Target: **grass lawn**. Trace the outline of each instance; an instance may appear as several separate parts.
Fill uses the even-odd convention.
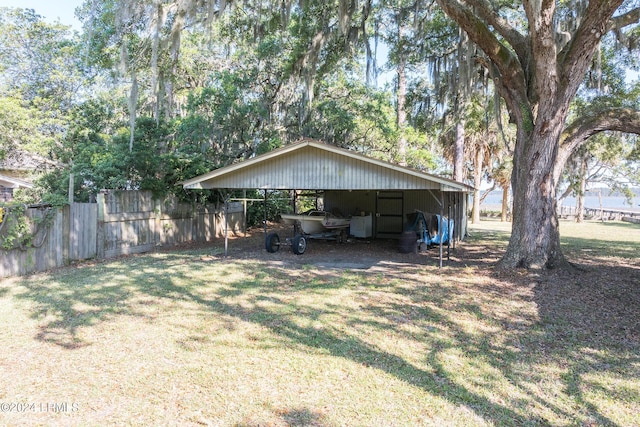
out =
[[[471,237],[456,248],[443,270],[438,270],[434,249],[425,254],[399,254],[396,249],[360,252],[362,246],[340,247],[313,242],[303,256],[265,252],[259,236],[243,240],[244,248],[221,257],[223,241],[204,247],[134,256],[106,262],[89,263],[44,274],[0,280],[0,401],[0,425],[354,426],[640,426],[640,225],[613,223],[561,223],[563,251],[576,267],[573,271],[501,272],[493,268],[509,237],[509,226],[490,220],[471,227]],[[367,259],[364,267],[344,268],[344,262]]]

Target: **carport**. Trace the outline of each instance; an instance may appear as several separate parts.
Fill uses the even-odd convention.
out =
[[[346,215],[357,219],[362,228],[356,237],[399,238],[408,222],[407,215],[417,211],[440,213],[454,220],[454,244],[465,237],[467,230],[467,218],[468,194],[474,189],[465,184],[366,156],[358,153],[322,143],[316,140],[306,139],[242,162],[221,168],[183,182],[184,189],[255,189],[268,190],[284,190],[322,193],[325,211],[337,210]]]

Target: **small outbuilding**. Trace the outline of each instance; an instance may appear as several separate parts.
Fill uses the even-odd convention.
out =
[[[321,195],[325,211],[336,211],[359,220],[352,222],[352,230],[357,223],[357,237],[394,238],[400,237],[415,210],[445,215],[454,221],[454,241],[463,239],[467,231],[467,218],[468,196],[474,189],[465,184],[380,160],[314,140],[306,139],[301,141],[239,163],[227,166],[188,180],[182,183],[185,189],[252,189],[271,190],[292,190]]]
[[[15,189],[22,188],[33,188],[33,183],[22,179],[6,175],[0,174],[0,202],[8,202],[13,200],[13,194]]]

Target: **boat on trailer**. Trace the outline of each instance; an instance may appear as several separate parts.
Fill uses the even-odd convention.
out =
[[[278,251],[281,245],[290,245],[294,253],[299,255],[304,253],[306,249],[306,239],[319,239],[336,240],[340,243],[345,242],[347,237],[346,229],[350,226],[350,218],[343,218],[326,211],[316,210],[311,210],[300,214],[281,214],[282,222],[287,225],[293,225],[296,229],[296,234],[292,239],[286,239],[286,243],[281,243],[280,238],[276,232],[269,233],[266,237],[265,242],[266,250],[271,253]],[[301,232],[297,234],[297,229]]]
[[[322,233],[328,230],[344,229],[350,226],[350,218],[343,218],[326,211],[315,210],[311,210],[304,213],[298,214],[280,214],[284,224],[291,225],[298,225],[304,234],[315,234]]]

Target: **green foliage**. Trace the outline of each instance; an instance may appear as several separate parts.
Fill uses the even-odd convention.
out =
[[[38,144],[45,136],[38,131],[42,120],[37,110],[27,104],[19,96],[5,96],[0,98],[0,161],[10,152],[19,148],[25,149],[32,148],[38,151]]]
[[[63,169],[56,169],[37,180],[37,189],[31,192],[32,197],[67,198],[70,174],[74,174],[74,200],[82,202],[92,201],[101,189],[131,189],[150,190],[157,198],[169,194],[177,194],[181,199],[205,203],[218,197],[211,192],[187,193],[177,183],[219,167],[215,152],[209,149],[203,141],[203,118],[190,117],[182,121],[156,121],[148,117],[142,117],[137,120],[133,148],[129,147],[130,134],[122,115],[117,114],[119,106],[106,99],[93,99],[79,107],[73,112],[74,122],[64,142],[64,148],[59,154],[69,166]]]
[[[452,53],[452,46],[456,46],[459,41],[459,27],[439,9],[415,7],[413,1],[397,0],[381,2],[376,14],[389,22],[394,22],[393,26],[389,25],[381,35],[390,48],[388,66],[395,66],[400,62],[399,57],[404,56],[409,64],[418,65],[436,58],[442,58]],[[402,27],[402,38],[398,32],[398,27]],[[455,62],[451,62],[451,66],[456,66]]]
[[[335,2],[305,2],[290,7],[270,2],[246,2],[241,6],[217,11],[215,18],[196,6],[185,13],[185,26],[175,26],[176,15],[172,9],[160,24],[156,71],[152,69],[154,9],[135,1],[86,2],[78,11],[86,26],[80,44],[71,38],[67,28],[43,23],[32,11],[3,12],[2,30],[6,38],[2,67],[8,71],[13,89],[25,88],[1,99],[0,138],[4,138],[0,151],[9,148],[8,136],[65,164],[62,170],[53,171],[41,179],[33,197],[66,196],[70,173],[74,175],[76,200],[89,200],[102,188],[136,188],[152,190],[155,194],[174,193],[185,199],[207,199],[215,194],[184,192],[176,183],[219,167],[266,152],[306,135],[390,161],[397,161],[397,143],[401,135],[397,127],[392,94],[366,86],[362,68],[363,30],[380,37],[391,48],[387,67],[396,65],[401,53],[407,56],[410,87],[407,106],[410,126],[401,134],[407,140],[408,166],[427,171],[435,167],[434,141],[438,138],[440,120],[450,106],[443,103],[452,99],[450,88],[463,56],[450,48],[460,41],[458,28],[439,8],[417,7],[411,2],[373,2],[371,10],[338,10]],[[611,102],[624,92],[621,68],[626,65],[612,43],[603,44],[601,69],[584,88],[584,105]],[[133,149],[129,150],[127,91],[130,83],[126,75],[134,69],[140,85]],[[468,133],[480,133],[487,110],[477,109],[467,117]],[[59,123],[40,114],[56,102],[65,107]],[[92,90],[77,91],[80,70],[95,78]],[[609,100],[592,95],[597,76],[610,93]],[[380,18],[403,26],[403,37],[391,26],[373,27]],[[75,92],[84,94],[86,102],[72,110]],[[18,42],[26,37],[37,42],[31,52]],[[306,89],[313,91],[314,103],[307,104]],[[55,69],[68,71],[67,77],[51,72]],[[28,52],[34,53],[32,61],[24,61]],[[525,122],[533,125],[528,108]],[[171,100],[175,108],[160,108]],[[61,140],[55,128],[67,132]],[[34,76],[25,81],[19,76]],[[633,93],[624,102],[631,103]]]
[[[85,3],[78,12],[86,25],[82,40],[83,62],[95,78],[97,91],[71,112],[70,126],[55,156],[66,165],[41,177],[33,197],[49,194],[62,198],[67,195],[70,173],[74,176],[74,198],[79,201],[89,201],[102,188],[151,190],[157,195],[175,193],[183,199],[200,201],[217,197],[215,193],[184,191],[176,183],[219,167],[273,150],[302,136],[310,136],[392,161],[398,136],[390,94],[377,92],[361,83],[361,72],[347,39],[355,40],[360,26],[346,20],[337,28],[332,24],[338,14],[334,3],[305,3],[289,9],[282,5],[266,9],[261,5],[247,2],[243,8],[228,8],[210,21],[206,11],[197,9],[187,11],[185,26],[175,25],[176,17],[171,10],[160,24],[158,45],[154,48],[154,11],[135,2],[120,3],[109,0],[95,4]],[[134,72],[140,85],[134,141],[130,151],[128,92],[130,81],[123,78]],[[430,157],[421,134],[409,132],[413,166],[424,169],[429,167]],[[310,84],[317,103],[308,105],[303,84]],[[359,9],[348,12],[352,18],[362,19]],[[174,114],[175,105],[180,105],[180,114]]]
[[[2,224],[3,228],[3,232],[0,236],[2,240],[1,248],[5,250],[11,250],[15,248],[30,246],[32,239],[31,230],[26,215],[26,207],[25,207],[19,205],[12,208],[4,207],[5,211]]]
[[[255,75],[249,70],[245,73],[234,73],[227,71],[213,74],[212,85],[190,93],[187,107],[191,114],[183,123],[178,138],[183,137],[185,142],[193,145],[199,144],[202,150],[212,150],[220,156],[218,158],[222,165],[227,164],[238,158],[246,157],[252,154],[263,136],[268,140],[274,138],[276,133],[265,125],[269,120],[269,102],[260,86],[255,84]]]
[[[573,193],[578,195],[580,191],[580,183],[584,180],[587,188],[595,185],[608,187],[611,192],[619,192],[627,198],[627,202],[632,205],[634,195],[631,187],[640,186],[639,162],[637,136],[615,132],[601,132],[592,136],[574,153],[567,163],[563,175],[563,180]],[[640,83],[630,84],[621,79],[624,75],[623,64],[616,63],[621,60],[608,50],[605,51],[598,82],[587,82],[572,105],[571,120],[578,122],[608,109],[620,107],[634,109],[640,108]]]
[[[72,98],[76,96],[75,87],[78,76],[75,58],[77,46],[71,37],[70,28],[57,24],[45,23],[32,9],[19,9],[0,8],[0,35],[3,41],[3,46],[0,50],[0,61],[2,65],[2,84],[5,90],[20,92],[29,102],[43,102],[52,108],[54,104],[48,101],[58,101],[64,103],[58,109],[68,109]]]
[[[412,128],[405,130],[405,139],[406,137],[408,147],[406,155],[407,166],[422,171],[427,172],[435,170],[437,166],[437,157],[434,151],[425,138],[424,134],[420,133]]]
[[[163,188],[161,176],[163,171],[162,154],[159,148],[169,131],[166,126],[157,126],[154,121],[143,118],[139,120],[136,132],[136,143],[133,150],[129,152],[129,130],[118,126],[118,121],[114,116],[111,104],[95,100],[91,100],[73,110],[73,125],[68,132],[58,156],[69,166],[62,169],[53,170],[40,178],[36,185],[46,193],[60,197],[68,195],[69,175],[74,174],[74,200],[88,202],[103,188],[116,189],[145,189],[162,193]]]
[[[39,204],[50,205],[54,208],[59,208],[68,204],[68,194],[57,193],[46,190],[46,185],[37,185],[33,188],[20,188],[15,190],[13,196],[14,196],[13,203],[28,205]],[[51,175],[51,174],[45,174],[36,181],[36,185]]]
[[[78,88],[85,80],[78,60],[80,46],[71,34],[68,27],[57,24],[45,23],[32,9],[16,9],[0,8],[0,37],[3,41],[0,50],[0,60],[2,75],[0,82],[0,141],[1,151],[20,150],[35,153],[49,157],[55,157],[55,149],[68,125],[68,115],[78,96]]]
[[[372,156],[391,161],[395,160],[396,148],[399,133],[395,120],[395,113],[388,92],[379,91],[365,85],[353,75],[349,75],[346,70],[341,70],[336,76],[324,79],[319,90],[319,95],[310,111],[310,118],[304,130],[304,135],[322,140],[327,143],[359,151]],[[413,151],[418,154],[425,144],[424,137],[410,128],[406,132]],[[412,159],[421,164],[421,170],[429,166],[424,155],[418,155]]]
[[[55,215],[55,211],[51,208],[47,208],[42,215],[26,213],[28,208],[26,204],[18,203],[14,203],[2,205],[2,214],[0,224],[0,248],[6,250],[20,249],[25,250],[30,247],[39,247],[43,243],[48,228],[51,224]]]
[[[98,2],[84,2],[77,10],[79,19],[84,23],[84,30],[82,34],[83,39],[82,43],[86,48],[86,62],[97,65],[106,69],[112,69],[117,67],[118,63],[118,49],[116,44],[117,36],[117,31],[115,26],[117,13],[118,13],[116,0],[102,0]]]
[[[277,221],[280,214],[292,212],[292,208],[288,192],[284,191],[274,191],[268,193],[266,206],[264,200],[255,200],[247,202],[247,217],[246,219],[248,227],[261,226],[265,219],[265,209],[266,211],[266,220],[272,222]],[[247,199],[264,199],[264,194],[258,190],[251,190],[246,193]]]

